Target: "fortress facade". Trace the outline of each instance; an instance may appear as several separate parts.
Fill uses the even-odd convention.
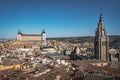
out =
[[[24,34],[20,31],[18,31],[17,38],[17,40],[22,41],[45,41],[46,39],[46,32],[43,30],[41,34]]]

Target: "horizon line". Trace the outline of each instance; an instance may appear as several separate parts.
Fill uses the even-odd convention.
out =
[[[47,37],[47,39],[50,38],[71,38],[84,37],[95,37],[92,35],[86,35],[82,36],[69,36],[57,37]],[[0,38],[0,40],[9,40],[13,39],[16,40],[18,38]],[[117,35],[107,35],[110,36],[120,36],[120,35],[116,34]]]

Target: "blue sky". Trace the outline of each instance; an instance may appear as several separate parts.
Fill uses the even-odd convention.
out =
[[[99,20],[100,10],[102,7],[102,11],[106,28],[109,35],[120,35],[120,30],[120,7],[119,2],[120,4],[120,0],[0,0],[0,38],[16,38],[17,36],[18,29],[19,29],[24,33],[38,34],[42,32],[42,31],[44,28],[47,34],[47,37],[67,37],[86,36],[94,36],[98,21]]]

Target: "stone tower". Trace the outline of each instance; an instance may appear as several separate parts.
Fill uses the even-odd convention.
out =
[[[106,32],[103,18],[102,13],[100,15],[100,19],[99,20],[97,29],[95,33],[94,44],[94,46],[95,58],[99,60],[108,61],[109,60],[108,57],[109,57],[108,54],[109,42],[109,38],[107,36],[107,32]]]
[[[42,40],[46,40],[46,33],[44,29],[41,34],[42,36]]]
[[[22,33],[19,29],[17,35],[17,40],[21,40],[21,35]]]
[[[42,36],[42,45],[44,45],[45,47],[46,43],[46,33],[44,29],[41,34]]]

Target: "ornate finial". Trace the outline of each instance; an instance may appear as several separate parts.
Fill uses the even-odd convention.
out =
[[[102,9],[100,9],[100,21],[103,21]]]

